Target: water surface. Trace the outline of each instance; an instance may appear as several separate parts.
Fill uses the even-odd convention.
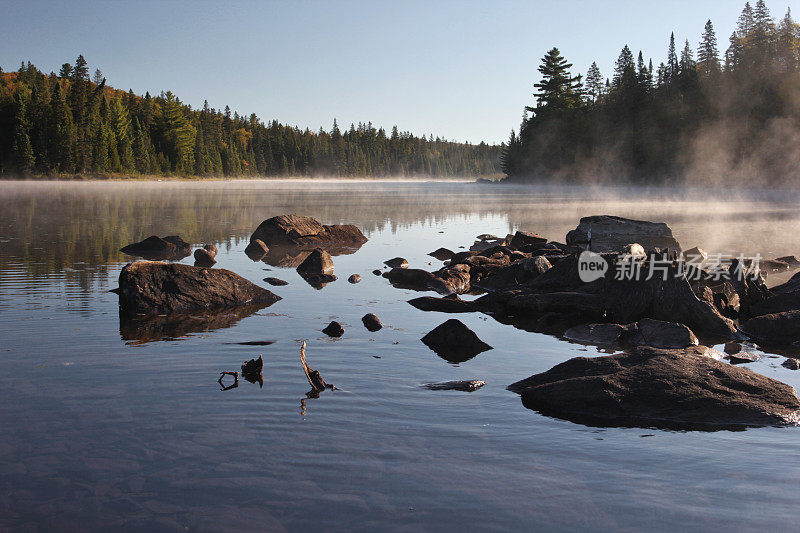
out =
[[[590,428],[528,411],[505,386],[574,356],[603,354],[546,335],[524,332],[478,314],[457,316],[494,348],[460,364],[447,363],[418,340],[450,316],[416,310],[405,301],[421,294],[395,288],[370,272],[400,254],[415,267],[432,269],[441,263],[425,254],[439,247],[469,246],[477,234],[529,230],[561,242],[582,216],[602,213],[668,222],[684,248],[699,245],[714,253],[759,253],[767,258],[800,253],[800,214],[796,197],[781,194],[710,201],[707,191],[638,192],[608,189],[542,189],[453,183],[233,182],[0,183],[0,425],[0,529],[161,530],[308,530],[313,528],[363,530],[656,529],[786,529],[795,527],[800,448],[796,428],[765,428],[736,432],[682,432],[629,428]],[[228,268],[278,294],[284,299],[269,308],[175,328],[132,328],[120,323],[114,289],[121,268],[131,260],[117,249],[151,235],[178,234],[193,244],[214,243],[220,250],[217,267]],[[338,281],[316,291],[292,270],[249,260],[243,251],[254,228],[265,218],[286,213],[311,215],[326,223],[356,223],[370,240],[355,254],[334,257]],[[221,392],[216,376],[263,353],[264,387],[241,380],[237,388]],[[308,338],[308,361],[339,389],[307,400],[308,384],[299,364],[299,342]],[[747,367],[798,387],[800,374],[781,367],[782,357],[771,356]],[[488,385],[473,393],[425,390],[422,383],[456,379],[484,379]],[[387,327],[374,334],[363,328],[359,317],[374,311]],[[347,329],[342,339],[331,340],[319,331],[335,318]],[[287,280],[287,287],[269,287],[260,280],[269,275]],[[352,272],[363,276],[360,285],[345,282]],[[250,341],[274,341],[264,346],[238,345]]]

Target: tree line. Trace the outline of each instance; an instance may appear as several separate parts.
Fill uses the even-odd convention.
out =
[[[636,183],[688,181],[718,185],[730,184],[797,184],[800,155],[800,28],[788,10],[783,18],[775,22],[764,0],[758,0],[754,6],[746,2],[722,56],[711,19],[706,23],[695,54],[688,39],[680,48],[673,33],[669,38],[666,59],[657,66],[625,45],[617,58],[612,78],[604,78],[595,61],[584,76],[571,74],[571,65],[555,47],[546,53],[538,69],[542,79],[534,85],[535,104],[525,108],[519,130],[513,130],[501,156],[502,169],[511,181],[598,181],[604,179]]]
[[[22,175],[62,175],[81,174],[98,175],[271,176],[485,176],[500,173],[500,146],[452,142],[445,139],[399,131],[396,125],[389,133],[368,123],[353,125],[342,131],[335,119],[331,131],[302,129],[272,121],[265,123],[254,114],[246,116],[210,108],[206,101],[200,110],[184,104],[170,90],[154,96],[116,90],[108,85],[99,68],[91,75],[86,61],[81,54],[74,63],[65,63],[58,73],[45,74],[29,62],[21,64],[17,71],[4,73],[0,68],[0,177],[10,178]]]

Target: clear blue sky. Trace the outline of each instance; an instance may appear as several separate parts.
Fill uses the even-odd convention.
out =
[[[0,0],[0,65],[5,70],[16,69],[21,60],[29,60],[48,73],[83,53],[92,69],[99,67],[113,86],[139,93],[172,90],[185,102],[197,107],[207,99],[212,107],[230,106],[233,110],[312,129],[329,128],[335,116],[343,127],[360,121],[458,140],[497,142],[506,140],[511,129],[518,127],[524,105],[532,104],[532,84],[538,80],[538,60],[554,45],[574,64],[573,73],[584,73],[594,59],[605,77],[611,75],[615,58],[625,43],[657,64],[664,59],[670,32],[674,30],[680,49],[687,37],[694,51],[707,18],[713,20],[722,53],[745,0],[565,0],[458,2],[429,0],[320,2],[316,1],[257,2],[198,1],[70,1]],[[800,0],[767,0],[774,18],[781,18],[789,6],[800,18]]]

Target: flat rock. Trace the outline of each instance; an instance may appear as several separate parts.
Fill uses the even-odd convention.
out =
[[[164,260],[168,259],[177,260],[189,255],[191,250],[191,245],[178,236],[175,235],[162,238],[155,236],[151,236],[139,242],[128,245],[119,250],[126,254],[153,260]]]
[[[457,381],[452,381],[432,383],[425,384],[424,387],[430,390],[454,390],[468,392],[476,391],[485,385],[485,381],[479,380],[461,380]]]
[[[440,298],[429,296],[416,298],[408,301],[412,306],[423,311],[435,311],[449,313],[462,313],[475,312],[476,308],[472,302],[463,300],[456,297],[446,297]]]
[[[670,229],[665,223],[658,223],[628,219],[622,217],[606,215],[582,217],[579,225],[568,233],[566,240],[567,245],[586,247],[595,252],[606,252],[621,251],[627,244],[636,243],[642,245],[647,251],[655,248],[664,249],[680,252],[680,245],[674,238]],[[591,239],[588,237],[591,230]]]
[[[684,348],[700,344],[698,340],[691,330],[682,324],[671,322],[647,319],[643,319],[635,323],[625,325],[615,324],[587,324],[571,328],[564,333],[564,337],[575,342],[600,346],[621,346],[625,347],[646,346],[658,348]]]
[[[573,327],[567,330],[563,335],[565,339],[582,344],[611,347],[617,345],[622,334],[628,330],[628,325],[598,323],[584,324]]]
[[[467,361],[482,352],[493,349],[490,345],[482,341],[476,334],[460,321],[456,319],[450,319],[433,329],[422,338],[422,342],[442,358],[452,363],[459,363]]]
[[[262,222],[256,229],[251,237],[251,242],[257,239],[262,241],[268,246],[279,245],[302,246],[333,244],[347,244],[355,246],[361,245],[368,240],[355,225],[323,225],[317,220],[311,217],[290,214],[273,217]]]
[[[321,274],[329,274],[333,272],[334,268],[332,257],[328,252],[321,248],[315,248],[296,269],[300,274],[312,274],[316,275]]]
[[[150,315],[180,313],[188,313],[199,310],[254,304],[271,305],[282,298],[226,269],[208,269],[181,264],[147,261],[140,261],[126,265],[120,273],[118,294],[121,311],[129,315]]]
[[[509,390],[519,393],[525,406],[546,414],[589,425],[713,429],[736,427],[797,424],[800,403],[793,387],[745,369],[720,362],[707,355],[709,348],[698,346],[684,349],[665,350],[641,347],[626,353],[594,358],[573,358],[546,371],[510,385]]]

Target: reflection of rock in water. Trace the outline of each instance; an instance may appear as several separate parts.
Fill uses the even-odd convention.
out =
[[[266,307],[260,304],[234,307],[216,310],[166,316],[154,316],[142,318],[128,318],[120,313],[120,334],[122,339],[132,345],[155,341],[172,340],[184,337],[192,333],[211,331],[231,327],[241,320]]]
[[[359,250],[361,245],[352,245],[348,246],[340,245],[329,245],[314,245],[305,247],[301,246],[270,246],[268,252],[261,260],[265,263],[271,266],[283,268],[295,268],[301,264],[310,254],[316,248],[321,248],[333,256],[353,254]]]

